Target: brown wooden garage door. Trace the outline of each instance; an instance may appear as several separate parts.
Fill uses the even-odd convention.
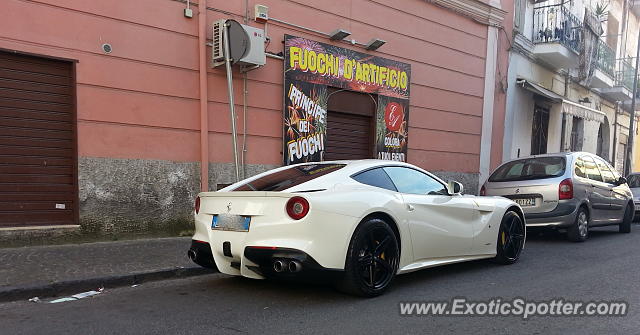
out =
[[[73,63],[46,59],[0,51],[0,227],[11,227],[76,224],[77,195],[74,92]]]
[[[356,159],[360,159],[373,158],[375,98],[367,94],[330,88],[329,93],[327,123],[327,137],[325,145],[325,160]]]

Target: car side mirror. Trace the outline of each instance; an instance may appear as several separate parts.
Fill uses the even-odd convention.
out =
[[[451,181],[449,182],[448,183],[448,189],[449,195],[460,195],[464,192],[464,188],[462,184],[456,181]]]
[[[627,183],[627,179],[625,177],[621,177],[616,181],[616,185],[622,185]]]

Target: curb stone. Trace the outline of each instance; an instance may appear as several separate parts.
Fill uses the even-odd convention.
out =
[[[0,303],[21,300],[26,300],[35,297],[44,298],[77,293],[102,287],[106,287],[111,288],[139,284],[145,282],[182,278],[217,273],[216,271],[210,269],[199,267],[190,267],[188,268],[175,268],[131,274],[76,280],[56,282],[48,284],[36,285],[22,287],[14,286],[4,287],[0,288]]]

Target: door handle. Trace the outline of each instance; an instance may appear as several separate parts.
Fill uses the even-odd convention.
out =
[[[407,204],[407,210],[410,211],[414,211],[415,209],[415,207],[413,205],[409,204]]]

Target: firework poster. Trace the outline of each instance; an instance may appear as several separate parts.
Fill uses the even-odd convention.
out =
[[[285,165],[304,162],[321,161],[323,160],[326,133],[327,113],[327,90],[326,86],[313,84],[305,82],[293,80],[284,80],[287,84],[286,88],[284,122],[285,155],[284,160]]]
[[[376,137],[377,141],[376,145],[377,159],[400,161],[406,162],[407,145],[408,135],[408,100],[394,98],[383,96],[378,96],[378,106],[376,114],[377,121],[376,124]]]
[[[376,114],[376,156],[380,158],[406,161],[407,134],[410,88],[410,64],[403,63],[331,45],[289,35],[285,35],[284,82],[284,142],[283,155],[285,165],[306,162],[323,160],[327,125],[331,121],[327,114],[328,96],[328,86],[336,88],[377,95],[378,103]],[[381,110],[388,107],[392,110],[388,116],[395,119],[388,124],[380,122]]]

